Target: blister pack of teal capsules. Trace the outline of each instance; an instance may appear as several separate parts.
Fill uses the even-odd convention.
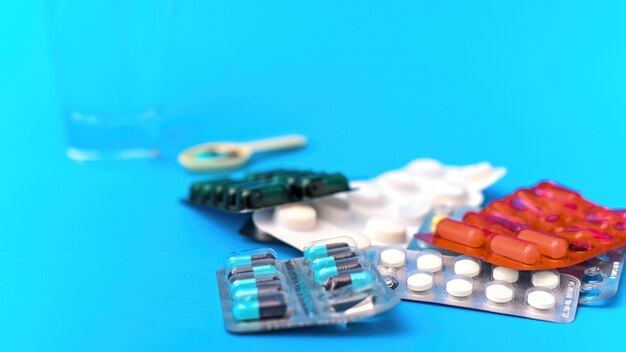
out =
[[[369,260],[350,238],[337,238],[320,242],[311,243],[304,251],[304,257],[280,261],[275,251],[269,248],[263,248],[234,253],[229,256],[224,265],[216,274],[225,324],[228,331],[236,333],[246,333],[320,325],[343,324],[373,316],[385,312],[398,304],[399,300],[388,286]]]
[[[325,196],[349,190],[349,181],[342,173],[328,173],[286,169],[276,169],[271,171],[248,174],[244,179],[225,178],[196,182],[191,185],[187,201],[192,204],[234,213],[242,213],[307,199]]]

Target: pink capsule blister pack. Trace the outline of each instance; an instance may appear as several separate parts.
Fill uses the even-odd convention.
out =
[[[419,251],[407,250],[399,246],[371,247],[367,253],[387,283],[402,300],[425,302],[466,308],[559,323],[571,323],[575,318],[581,284],[580,279],[554,270],[520,271],[493,265],[465,255],[454,256],[444,255],[434,250],[425,250]]]

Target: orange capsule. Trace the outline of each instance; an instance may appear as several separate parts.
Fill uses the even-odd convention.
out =
[[[445,239],[471,247],[477,248],[483,245],[485,239],[485,235],[484,231],[474,226],[462,223],[447,218],[440,221],[437,225],[436,230],[436,234]]]
[[[536,244],[540,253],[551,258],[557,259],[565,256],[568,249],[568,242],[561,238],[551,235],[529,229],[524,229],[518,232],[517,237],[519,239]]]
[[[490,222],[482,216],[481,215],[474,212],[467,212],[463,217],[463,222],[481,228],[487,228],[490,226]]]
[[[541,256],[535,244],[528,242],[510,236],[498,234],[500,235],[495,235],[491,238],[490,245],[491,251],[499,255],[527,264],[534,264],[540,261]]]

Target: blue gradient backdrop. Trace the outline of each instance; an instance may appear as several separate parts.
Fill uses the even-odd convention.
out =
[[[288,165],[343,171],[353,178],[370,177],[419,157],[433,157],[454,165],[486,160],[509,168],[509,174],[489,191],[497,195],[548,177],[580,190],[591,199],[613,207],[626,207],[626,146],[626,10],[622,1],[464,1],[351,1],[285,2],[202,1],[178,0],[175,9],[165,97],[170,133],[182,143],[224,139],[242,140],[294,132],[306,133],[312,144],[304,150],[256,160],[249,169]],[[591,347],[611,351],[623,345],[626,290],[602,307],[582,307],[574,324],[560,325],[447,307],[405,302],[388,314],[345,327],[296,330],[249,336],[230,335],[224,331],[213,272],[229,252],[259,245],[235,233],[243,219],[235,217],[216,218],[180,205],[178,200],[194,177],[183,173],[174,163],[142,161],[78,165],[66,159],[58,94],[55,89],[44,7],[41,1],[1,1],[0,7],[0,208],[0,351],[105,351],[228,350],[321,351],[475,349],[487,351],[568,350]],[[274,246],[284,258],[297,255],[296,251],[278,243]]]

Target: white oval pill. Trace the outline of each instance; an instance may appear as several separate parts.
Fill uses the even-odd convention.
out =
[[[514,292],[512,288],[509,284],[503,283],[492,283],[486,287],[485,294],[488,299],[493,302],[498,303],[505,303],[510,302],[513,298]]]
[[[430,209],[430,200],[425,197],[417,197],[410,202],[403,205],[398,208],[398,216],[403,219],[409,221],[421,221],[428,213]]]
[[[400,267],[404,265],[406,260],[406,256],[405,252],[399,249],[394,248],[390,248],[382,251],[380,255],[380,259],[383,265],[388,266],[386,267],[396,268]]]
[[[518,281],[519,275],[519,271],[512,269],[499,266],[493,268],[492,276],[494,280],[503,281],[510,283],[514,283]]]
[[[350,201],[355,204],[363,206],[373,206],[378,205],[384,200],[384,196],[382,192],[376,187],[368,183],[356,181],[350,183],[351,188],[355,188],[355,190],[347,193]]]
[[[527,301],[529,305],[537,309],[544,310],[550,309],[554,308],[556,302],[555,297],[552,293],[547,291],[541,290],[536,290],[531,292],[527,296]]]
[[[542,271],[537,271],[533,272],[531,277],[532,285],[536,287],[542,287],[552,289],[558,288],[560,279],[558,272],[554,270],[544,270]]]
[[[425,272],[419,272],[409,276],[407,279],[407,288],[412,291],[420,292],[428,290],[432,288],[434,280],[433,275]]]
[[[291,204],[283,205],[276,208],[275,213],[275,220],[279,225],[291,230],[298,231],[307,231],[312,229],[316,226],[317,215],[315,210],[311,205],[300,203],[293,203]]]
[[[432,272],[437,272],[441,270],[443,263],[441,255],[437,252],[433,251],[424,251],[418,255],[416,263],[417,268],[421,270]]]
[[[454,278],[446,283],[446,291],[451,295],[457,297],[466,297],[472,294],[473,290],[473,284],[470,280],[463,278]]]
[[[455,274],[463,275],[471,277],[477,276],[480,272],[480,263],[476,260],[472,258],[468,258],[464,257],[464,258],[459,257],[454,264],[454,270]]]
[[[403,243],[406,241],[405,234],[406,230],[403,225],[395,221],[383,218],[374,218],[367,221],[365,228],[366,235],[377,241],[385,243]]]

